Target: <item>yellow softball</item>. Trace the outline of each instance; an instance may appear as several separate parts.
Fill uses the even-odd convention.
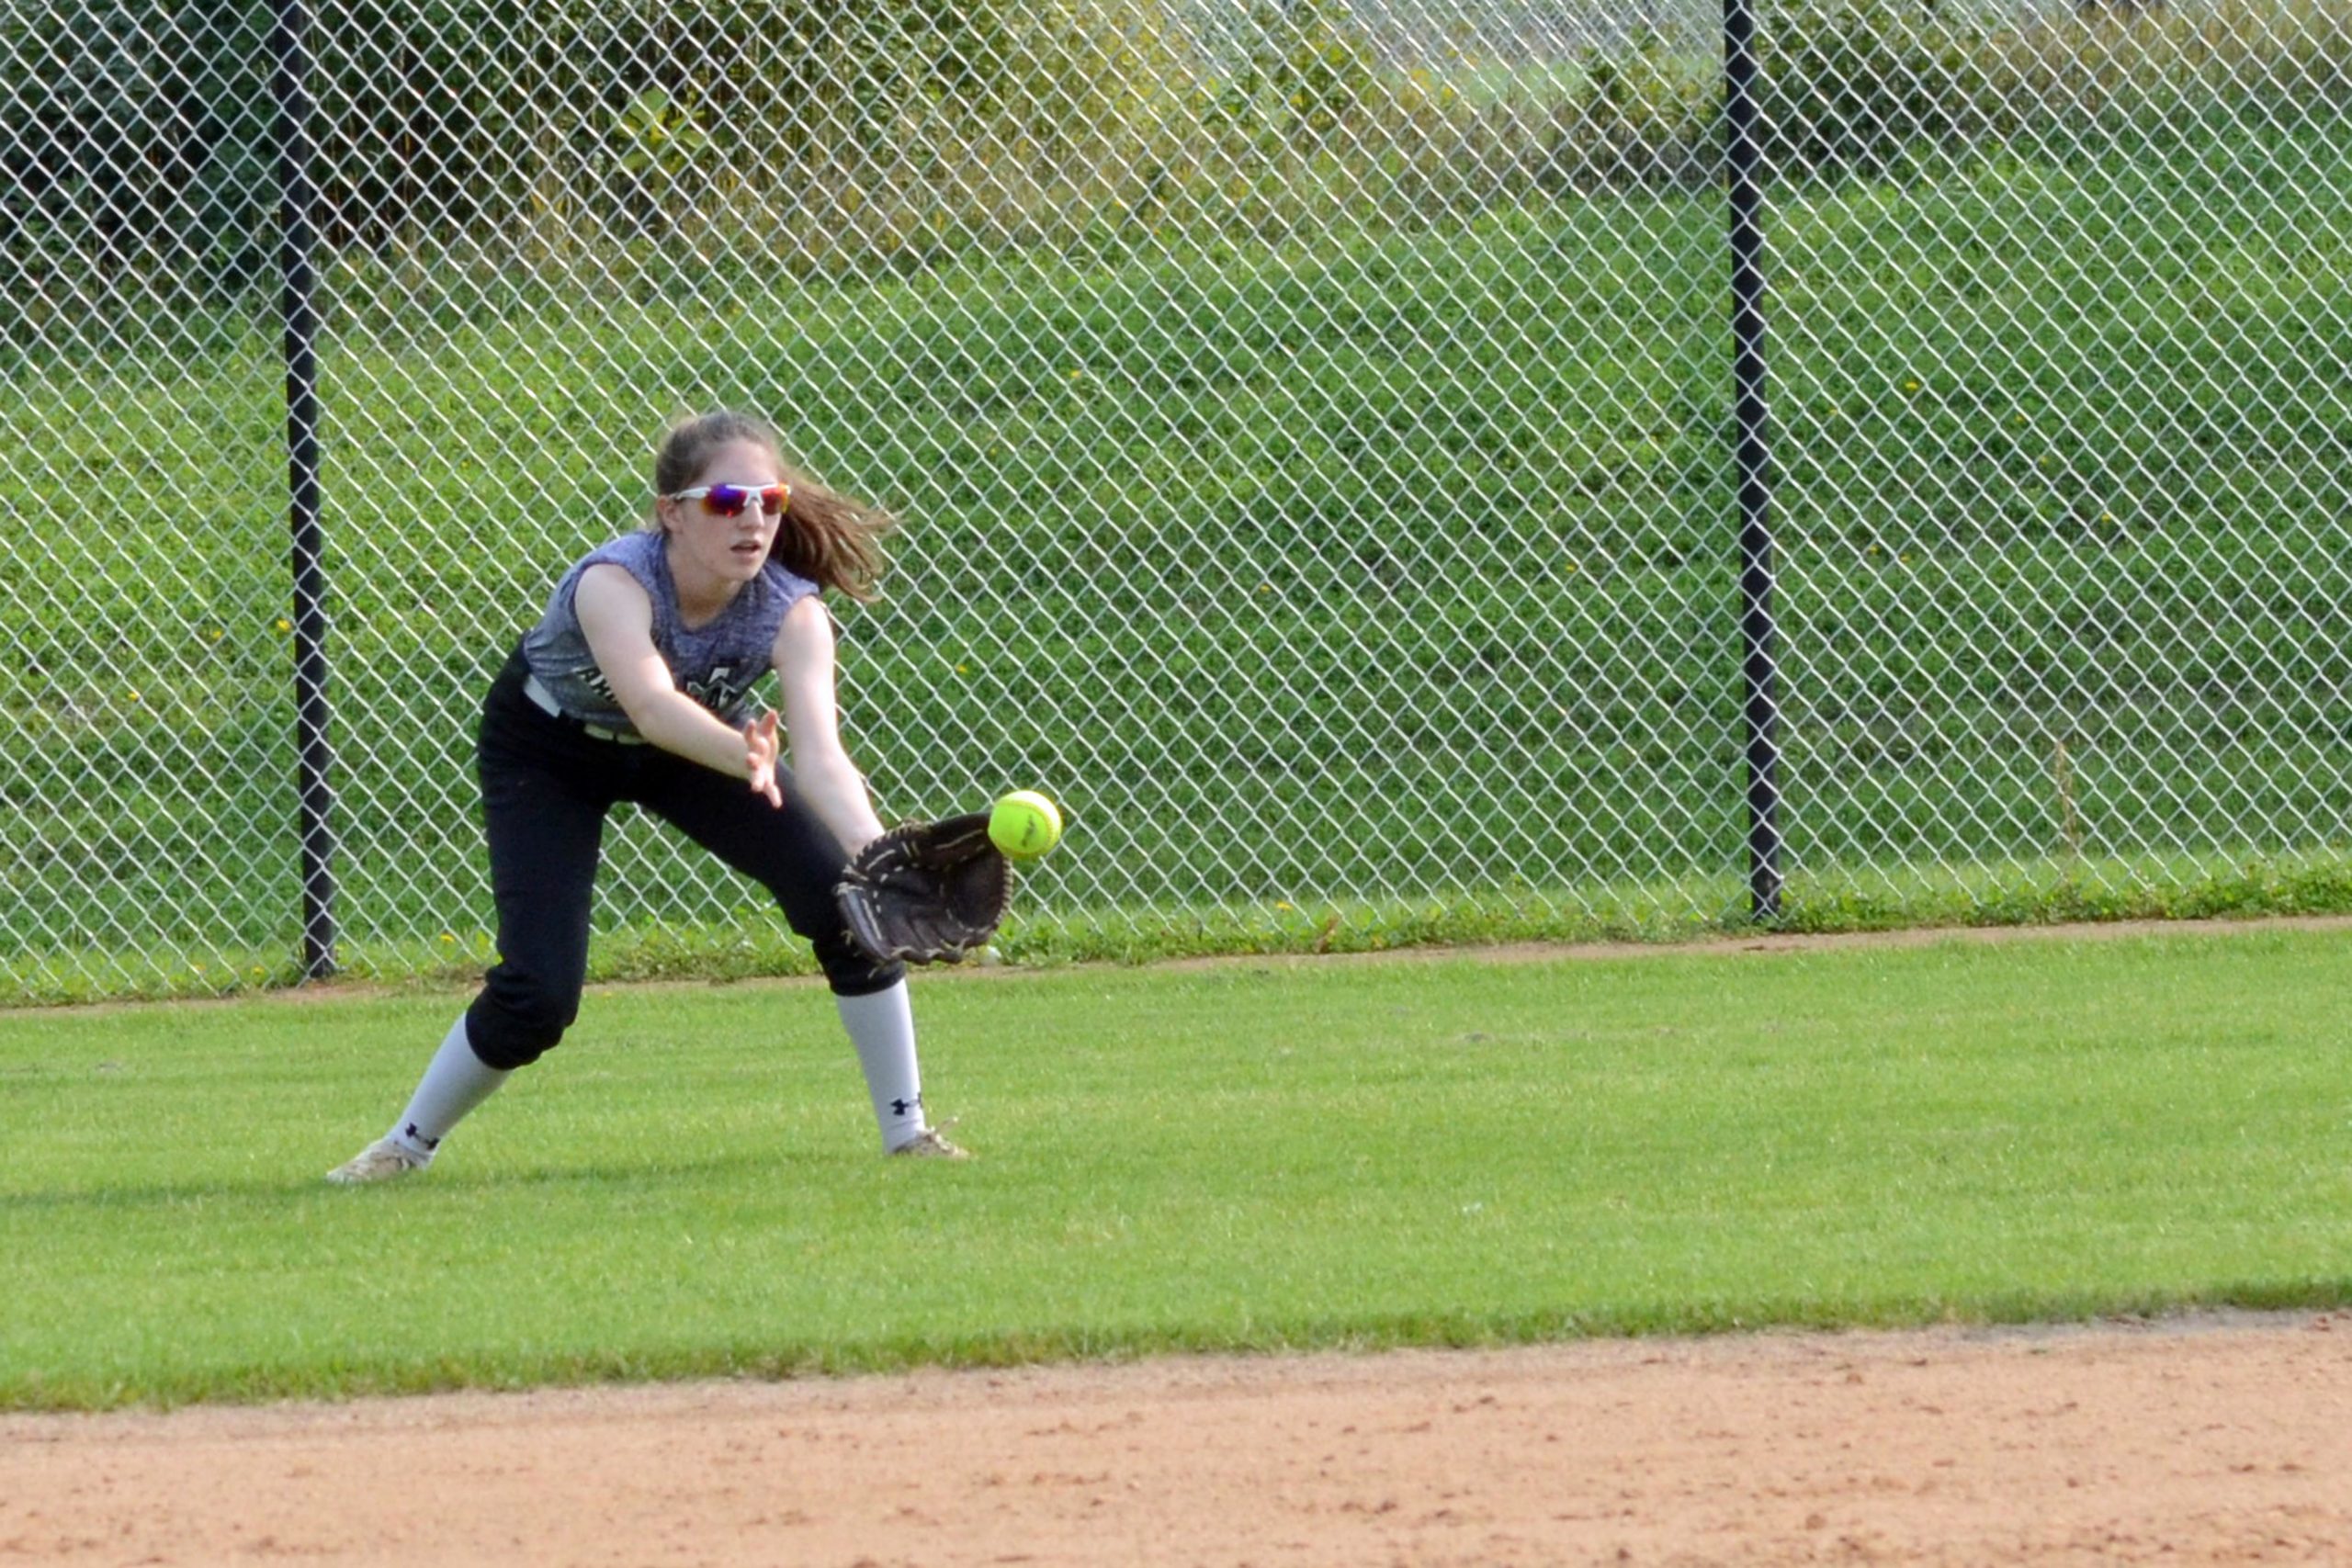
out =
[[[1057,843],[1063,829],[1059,812],[1051,800],[1036,791],[1023,790],[1008,793],[995,801],[989,814],[989,833],[991,840],[1004,854],[1016,859],[1034,859],[1050,851]]]

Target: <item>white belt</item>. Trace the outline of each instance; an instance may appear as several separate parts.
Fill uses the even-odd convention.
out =
[[[572,718],[563,711],[554,695],[535,674],[527,672],[523,691],[534,704],[550,716],[575,723],[591,738],[623,745],[642,745],[645,738],[634,733],[625,733],[604,726]]]

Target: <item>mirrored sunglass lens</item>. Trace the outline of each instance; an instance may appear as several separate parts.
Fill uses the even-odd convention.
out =
[[[734,485],[714,485],[707,488],[702,498],[705,508],[714,515],[732,517],[740,514],[754,495],[758,497],[762,510],[768,516],[778,516],[786,510],[789,498],[789,487],[781,485],[764,487],[756,491]]]

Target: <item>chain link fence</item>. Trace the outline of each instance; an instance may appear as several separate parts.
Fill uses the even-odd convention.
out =
[[[308,17],[336,956],[362,975],[462,974],[492,955],[469,742],[480,692],[570,560],[647,517],[652,446],[676,413],[734,405],[770,415],[802,466],[901,516],[885,602],[841,607],[843,727],[888,817],[944,813],[1028,785],[1065,803],[1070,843],[1027,875],[1005,949],[1018,958],[1702,929],[1750,912],[1719,14],[1671,0],[1234,3],[320,0]],[[2332,0],[1765,5],[1758,8],[1783,921],[1816,925],[2352,905],[2352,13]],[[301,909],[272,4],[243,0],[0,3],[0,355],[10,387],[0,478],[17,524],[0,576],[0,994],[26,999],[230,988],[299,976]],[[609,838],[594,960],[601,974],[776,972],[807,964],[754,890],[633,819]]]

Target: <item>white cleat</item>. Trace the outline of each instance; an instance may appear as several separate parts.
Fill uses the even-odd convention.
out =
[[[967,1159],[973,1157],[969,1151],[957,1145],[945,1136],[943,1129],[927,1127],[908,1142],[891,1149],[890,1156],[924,1158]]]
[[[386,1182],[425,1168],[431,1157],[418,1155],[389,1137],[377,1140],[352,1159],[326,1174],[327,1181],[345,1186]]]

